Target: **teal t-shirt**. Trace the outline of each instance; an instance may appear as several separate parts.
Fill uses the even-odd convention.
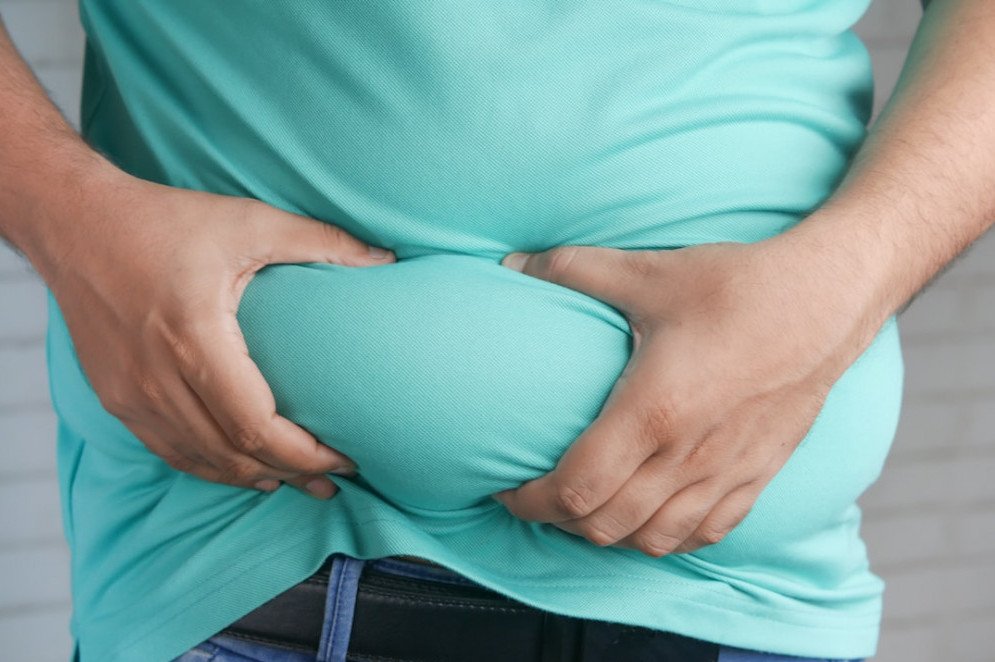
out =
[[[505,2],[310,0],[207,2],[200,0],[80,0],[87,38],[81,114],[84,137],[127,172],[165,184],[261,200],[333,224],[398,255],[393,264],[361,268],[315,263],[267,266],[249,283],[237,315],[251,352],[274,391],[279,411],[359,463],[358,477],[333,477],[341,491],[329,501],[316,500],[287,485],[269,494],[204,481],[170,468],[101,406],[80,366],[59,308],[51,296],[47,349],[53,403],[59,417],[58,458],[65,531],[72,553],[73,632],[83,661],[169,660],[311,574],[333,551],[369,558],[405,553],[430,558],[510,597],[558,613],[652,627],[731,645],[804,656],[861,658],[876,652],[883,583],[869,568],[856,499],[880,474],[900,416],[903,364],[896,320],[889,317],[872,344],[836,383],[809,433],[742,523],[717,545],[657,558],[615,546],[601,547],[549,524],[519,521],[489,495],[547,473],[596,415],[629,357],[632,333],[620,312],[588,295],[502,267],[498,260],[512,250],[536,251],[567,243],[667,250],[713,241],[755,242],[781,233],[821,206],[866,134],[873,93],[869,54],[852,29],[870,0],[509,0]]]

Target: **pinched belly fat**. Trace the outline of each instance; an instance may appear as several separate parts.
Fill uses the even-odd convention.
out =
[[[361,476],[392,504],[430,510],[458,510],[478,505],[493,493],[546,473],[595,416],[629,358],[631,335],[626,319],[613,308],[585,294],[508,269],[488,258],[438,253],[367,268],[318,263],[267,266],[247,286],[237,315],[250,352],[273,390],[279,412],[357,462]]]
[[[631,354],[631,330],[621,312],[583,293],[506,268],[493,259],[441,252],[369,268],[317,263],[265,266],[247,286],[237,315],[251,354],[274,391],[279,412],[312,432],[318,439],[355,459],[364,483],[396,507],[429,514],[498,506],[490,495],[547,473],[596,416]],[[861,492],[877,478],[893,437],[901,394],[901,358],[894,317],[885,324],[877,338],[837,382],[808,435],[760,497],[749,517],[728,538],[742,537],[747,550],[789,544],[838,525]]]

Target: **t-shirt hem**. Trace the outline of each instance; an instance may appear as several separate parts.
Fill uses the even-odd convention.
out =
[[[212,581],[199,581],[195,588],[183,594],[186,600],[173,602],[168,609],[156,609],[156,622],[130,639],[116,638],[119,646],[109,649],[88,649],[85,633],[81,635],[82,660],[97,659],[113,662],[137,659],[168,662],[315,572],[331,553],[341,552],[367,559],[409,553],[440,563],[510,597],[539,608],[574,617],[606,620],[603,604],[582,596],[604,588],[589,578],[577,578],[569,585],[585,589],[580,592],[562,592],[563,581],[549,581],[543,595],[556,599],[536,598],[535,582],[519,583],[511,576],[502,577],[500,585],[470,564],[464,566],[429,550],[396,545],[363,555],[345,545],[331,543],[318,553],[307,534],[247,565],[238,564]],[[806,621],[796,612],[781,613],[766,607],[753,613],[676,597],[662,588],[683,581],[670,578],[656,587],[643,578],[641,587],[633,582],[617,592],[631,596],[629,588],[662,598],[661,602],[690,610],[675,609],[669,631],[719,644],[788,655],[841,658],[872,657],[876,652],[880,621],[880,610],[870,615],[840,617],[834,623]],[[395,519],[377,519],[363,522],[405,528]],[[281,562],[269,565],[264,573],[251,572],[278,557]],[[629,624],[654,627],[653,623],[624,621]],[[219,591],[236,583],[237,591]]]

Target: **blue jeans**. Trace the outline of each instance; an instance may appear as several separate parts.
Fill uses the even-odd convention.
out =
[[[250,641],[220,633],[202,642],[177,658],[172,662],[353,662],[348,656],[353,614],[360,576],[365,566],[369,565],[383,572],[406,577],[437,582],[476,585],[472,580],[446,568],[431,566],[392,557],[364,560],[344,554],[333,554],[325,603],[325,612],[318,654],[302,653],[271,645]],[[719,645],[717,662],[866,662],[862,659],[849,660],[788,656]]]

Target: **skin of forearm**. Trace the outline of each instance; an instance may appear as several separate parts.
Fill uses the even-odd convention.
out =
[[[80,230],[85,209],[110,192],[111,182],[125,174],[84,142],[51,101],[13,44],[4,26],[0,20],[0,161],[0,236],[28,259],[44,280],[49,281],[73,243],[72,237]]]
[[[861,275],[877,323],[906,308],[923,288],[992,225],[995,214],[995,59],[995,4],[988,0],[933,0],[925,10],[894,91],[852,161],[842,181],[822,207],[780,237],[792,240],[803,239]]]

